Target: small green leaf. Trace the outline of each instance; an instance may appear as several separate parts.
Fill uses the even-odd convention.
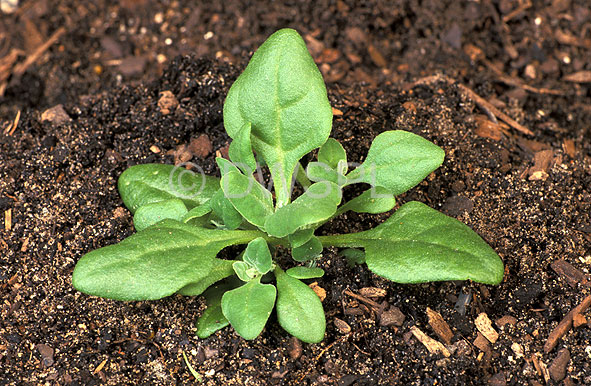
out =
[[[273,203],[271,193],[266,189],[252,177],[248,177],[238,172],[232,171],[223,176],[221,180],[221,186],[225,196],[231,203],[234,207],[247,221],[263,230],[265,221],[273,212]]]
[[[272,257],[268,246],[266,241],[261,237],[251,241],[247,246],[243,258],[244,262],[255,268],[259,274],[263,275],[270,271],[272,267]]]
[[[292,248],[296,248],[301,246],[311,239],[314,234],[314,229],[309,228],[311,229],[305,229],[296,231],[288,236],[288,239]]]
[[[414,283],[450,280],[471,280],[487,284],[497,284],[502,281],[504,270],[502,261],[492,248],[477,234],[466,225],[455,219],[447,216],[419,202],[413,201],[404,205],[385,222],[373,229],[354,234],[327,236],[321,238],[326,245],[341,246],[365,247],[367,267],[375,273],[390,280],[401,283]]]
[[[252,175],[256,169],[256,161],[252,151],[251,138],[251,123],[247,121],[236,134],[229,147],[229,156],[232,161],[243,170],[246,175]]]
[[[241,281],[248,282],[255,278],[257,273],[256,269],[251,266],[243,261],[237,261],[232,264],[233,270],[238,277]]]
[[[78,262],[74,270],[72,280],[74,287],[78,290],[88,294],[116,300],[149,300],[158,299],[171,295],[189,284],[199,282],[207,277],[212,271],[217,253],[227,246],[247,243],[262,235],[257,231],[222,231],[195,227],[172,220],[166,219],[126,239],[118,244],[100,248],[84,255]]]
[[[306,279],[319,278],[324,275],[324,270],[320,268],[316,267],[311,267],[297,266],[299,267],[294,267],[287,270],[286,273],[290,276],[297,279],[302,279],[302,280]]]
[[[232,140],[238,138],[245,124],[251,123],[251,138],[252,147],[266,162],[270,169],[275,187],[278,209],[290,201],[289,188],[296,165],[303,156],[326,142],[332,126],[332,111],[321,74],[300,35],[294,29],[282,29],[270,36],[259,48],[252,57],[247,67],[230,88],[224,106],[223,115],[225,128]]]
[[[188,212],[186,207],[182,200],[175,198],[156,202],[148,203],[138,208],[135,213],[133,219],[133,223],[136,231],[140,231],[164,219],[171,219],[181,221]]]
[[[442,164],[445,154],[442,149],[422,137],[406,131],[397,130],[384,132],[376,137],[371,145],[366,159],[363,164],[347,175],[348,184],[363,182],[375,186],[380,186],[386,189],[395,196],[405,192],[416,185]]]
[[[320,182],[314,184],[303,194],[291,203],[278,209],[271,215],[267,219],[265,223],[265,230],[269,235],[280,238],[287,236],[299,229],[329,219],[336,211],[337,207],[341,200],[342,196],[340,188],[336,184],[329,182]]]
[[[182,218],[181,221],[185,223],[189,222],[191,220],[203,217],[204,216],[212,211],[210,203],[210,201],[208,201],[208,202],[202,205],[196,207],[187,212]]]
[[[396,201],[394,197],[387,189],[380,187],[373,187],[355,198],[346,203],[338,209],[337,213],[341,214],[349,210],[359,213],[370,213],[374,214],[386,212],[392,209],[395,205]]]
[[[335,183],[335,184],[344,183],[345,178],[341,176],[339,180],[339,175],[336,170],[330,168],[327,164],[319,162],[309,162],[306,168],[306,174],[308,178],[312,181],[316,182],[325,181],[329,181]]]
[[[292,249],[292,255],[293,259],[299,262],[305,262],[303,261],[313,260],[319,257],[323,251],[323,247],[321,243],[317,237],[312,236],[309,241],[302,245],[298,247]]]
[[[222,312],[239,335],[245,339],[251,340],[257,337],[262,331],[274,307],[276,296],[276,288],[272,284],[260,284],[260,276],[235,289],[225,293],[222,298]]]
[[[346,258],[349,267],[353,267],[356,265],[364,264],[366,261],[365,251],[361,250],[352,248],[348,248],[340,252],[339,256],[340,255]]]
[[[319,163],[325,164],[330,168],[336,171],[338,168],[340,162],[344,162],[346,166],[347,158],[345,150],[341,144],[337,140],[332,138],[328,138],[328,139],[320,148],[318,152],[318,159]],[[343,172],[346,173],[346,168]]]
[[[196,296],[202,294],[208,287],[221,280],[234,274],[234,270],[232,268],[232,264],[236,261],[232,260],[224,260],[215,258],[213,261],[212,267],[209,274],[204,278],[197,282],[189,284],[180,289],[178,293],[184,296]]]
[[[210,202],[211,207],[213,212],[217,217],[221,219],[226,229],[232,230],[236,229],[241,225],[243,220],[242,216],[235,208],[230,201],[226,198],[222,189],[219,189],[213,196]]]
[[[197,336],[202,339],[204,339],[210,336],[217,331],[229,325],[229,322],[223,314],[221,306],[221,300],[224,293],[233,288],[233,287],[226,283],[223,283],[209,288],[204,294],[207,304],[207,308],[198,319],[196,327],[197,327]]]
[[[144,164],[130,167],[121,174],[118,181],[118,189],[126,207],[133,213],[140,207],[150,203],[176,198],[182,199],[187,208],[191,209],[208,201],[219,188],[219,179],[195,172],[171,165],[159,164]]]
[[[305,342],[310,343],[319,343],[324,337],[326,326],[324,311],[320,300],[314,291],[301,281],[288,275],[277,267],[274,272],[277,280],[277,290],[278,294],[276,308],[279,323],[288,333]]]
[[[222,177],[226,175],[226,174],[230,172],[234,172],[241,173],[239,168],[230,161],[224,158],[220,157],[216,157],[216,162],[220,171],[220,173]]]

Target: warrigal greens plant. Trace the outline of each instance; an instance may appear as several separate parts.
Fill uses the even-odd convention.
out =
[[[364,264],[374,273],[397,283],[414,283],[448,280],[471,280],[488,284],[499,284],[503,277],[503,264],[497,254],[469,227],[419,202],[407,202],[383,223],[372,229],[358,233],[321,236],[314,234],[321,225],[348,211],[377,214],[393,210],[396,196],[408,191],[441,165],[444,159],[444,150],[413,133],[397,130],[383,132],[375,138],[363,163],[350,171],[344,147],[329,136],[332,124],[332,111],[322,77],[299,34],[291,29],[282,29],[273,34],[254,54],[248,65],[229,90],[223,109],[224,126],[232,140],[229,150],[229,160],[217,157],[222,179],[190,172],[184,168],[160,164],[137,165],[126,170],[119,178],[118,188],[124,203],[132,213],[137,233],[117,244],[101,248],[84,255],[76,265],[72,279],[75,288],[85,293],[106,298],[128,301],[159,299],[176,293],[187,296],[205,295],[207,308],[197,321],[197,336],[206,337],[229,324],[245,339],[254,339],[260,334],[274,308],[279,323],[287,332],[305,342],[321,342],[325,332],[325,317],[320,299],[303,280],[323,277],[324,271],[316,265],[325,246],[342,247],[341,255],[351,263]],[[371,187],[350,201],[342,203],[342,189],[356,183]],[[247,245],[233,260],[217,258],[218,253],[227,246]],[[287,248],[295,261],[287,271],[278,264]],[[270,173],[273,188],[268,189],[259,182],[261,167]],[[318,147],[317,160],[303,168],[299,160]],[[293,181],[298,181],[302,194],[293,199]]]

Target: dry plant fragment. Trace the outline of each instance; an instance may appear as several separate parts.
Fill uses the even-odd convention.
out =
[[[480,313],[476,319],[475,322],[477,328],[490,342],[494,344],[498,339],[499,335],[494,329],[491,322],[486,313]]]
[[[451,355],[448,349],[440,342],[430,337],[423,332],[414,325],[411,329],[412,334],[424,345],[431,354],[442,353],[445,357],[449,357]]]

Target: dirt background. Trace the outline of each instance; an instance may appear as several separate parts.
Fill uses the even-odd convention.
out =
[[[589,326],[591,239],[591,9],[587,0],[521,1],[371,1],[243,2],[231,0],[204,5],[189,1],[20,1],[1,0],[0,21],[0,379],[1,385],[197,384],[181,355],[183,351],[206,385],[314,385],[591,384],[591,330]],[[86,296],[71,288],[70,277],[77,260],[87,251],[122,240],[133,232],[132,219],[116,192],[116,179],[125,168],[138,163],[191,160],[215,175],[214,154],[228,147],[220,113],[226,92],[255,49],[275,30],[290,26],[302,33],[326,80],[335,115],[333,136],[342,141],[352,160],[362,161],[373,138],[383,130],[402,129],[421,134],[447,151],[444,165],[398,201],[419,200],[465,222],[491,244],[507,265],[503,284],[491,287],[462,281],[402,286],[382,280],[360,266],[350,269],[334,249],[326,249],[321,265],[327,273],[317,284],[326,291],[327,336],[321,344],[307,345],[290,338],[272,319],[260,337],[246,342],[228,328],[203,341],[195,337],[194,321],[204,308],[203,299],[174,296],[159,301],[123,303]],[[320,229],[325,234],[365,230],[388,217],[349,214]],[[480,325],[490,318],[494,332]]]

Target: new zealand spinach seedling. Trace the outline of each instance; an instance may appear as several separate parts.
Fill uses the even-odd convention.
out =
[[[503,264],[495,252],[469,227],[419,202],[412,201],[402,205],[387,221],[372,229],[358,233],[321,236],[314,234],[318,227],[347,211],[363,213],[383,213],[395,208],[395,196],[411,189],[442,164],[445,152],[432,143],[412,133],[398,130],[383,132],[375,138],[363,163],[350,172],[344,147],[329,136],[332,124],[332,111],[322,77],[302,39],[295,30],[283,29],[273,34],[257,51],[244,71],[230,89],[223,110],[224,126],[232,141],[229,150],[229,160],[217,158],[221,179],[193,173],[171,165],[149,164],[132,166],[119,177],[118,188],[125,204],[134,215],[136,234],[115,245],[104,247],[86,254],[77,264],[72,277],[75,288],[87,294],[126,301],[158,299],[177,293],[188,296],[205,294],[207,309],[197,321],[198,336],[206,337],[229,324],[245,339],[253,339],[260,334],[274,308],[279,323],[287,332],[305,342],[320,342],[325,334],[325,317],[319,297],[302,280],[322,277],[324,271],[315,265],[326,246],[347,248],[342,253],[351,263],[364,264],[375,274],[399,283],[468,279],[489,284],[498,284],[503,278]],[[349,201],[342,204],[342,189],[354,183],[370,184],[371,188]],[[284,271],[276,257],[278,245],[290,249],[296,266]],[[244,251],[233,260],[216,258],[222,248],[246,243]],[[274,195],[254,177],[261,164],[268,169],[272,178]],[[309,162],[305,172],[300,163],[301,157],[318,148],[317,161]],[[292,179],[301,183],[303,193],[292,200]]]

